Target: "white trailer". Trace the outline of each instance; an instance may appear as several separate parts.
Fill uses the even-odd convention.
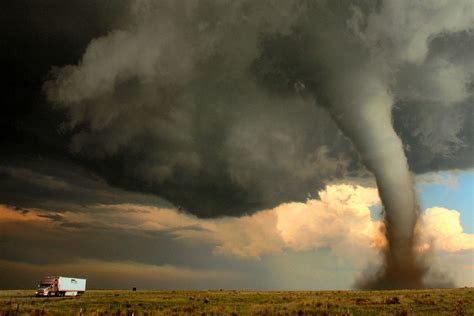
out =
[[[58,276],[47,276],[42,279],[40,284],[39,284],[36,292],[36,296],[73,296],[80,295],[84,293],[86,288],[86,279],[75,278]]]

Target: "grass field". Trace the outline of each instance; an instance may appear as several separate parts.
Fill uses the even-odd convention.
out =
[[[0,290],[0,315],[142,315],[238,315],[242,314],[247,315],[474,315],[474,288],[457,289],[410,290],[398,291],[348,291],[276,292],[220,291],[163,291],[89,290],[82,297],[64,298],[35,298],[33,290]]]

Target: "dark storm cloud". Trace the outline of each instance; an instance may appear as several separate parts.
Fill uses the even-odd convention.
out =
[[[408,104],[400,103],[395,110],[394,123],[405,144],[405,149],[411,169],[417,173],[423,173],[434,171],[456,169],[469,169],[473,167],[474,161],[474,131],[472,123],[474,119],[474,100],[470,97],[466,102],[450,107],[438,105],[431,105],[428,110],[425,104]]]
[[[209,262],[214,247],[213,243],[197,243],[176,238],[176,227],[144,231],[135,226],[126,215],[135,213],[134,207],[170,207],[169,203],[154,196],[128,192],[108,186],[102,179],[74,166],[54,161],[43,161],[39,164],[1,167],[2,173],[9,175],[0,180],[1,201],[0,209],[0,248],[0,260],[11,262],[20,262],[33,265],[66,264],[82,259],[119,262],[132,261],[136,264],[189,266],[205,269],[218,268],[228,265],[229,259],[222,257]],[[179,226],[179,231],[203,231],[201,227],[191,226]],[[115,209],[114,205],[132,205],[126,209]],[[110,216],[114,222],[110,222],[99,216]],[[17,216],[9,217],[8,210],[15,212]],[[129,229],[124,229],[121,224],[128,225]],[[122,220],[118,214],[124,215]],[[70,217],[65,214],[75,214]]]
[[[50,110],[40,92],[42,84],[52,66],[59,66],[76,62],[82,54],[91,38],[105,34],[112,28],[118,27],[117,20],[124,22],[128,14],[128,1],[85,1],[74,0],[66,2],[57,0],[36,1],[20,0],[2,1],[0,32],[2,39],[0,62],[2,66],[3,87],[0,99],[2,106],[2,114],[0,118],[0,139],[3,153],[19,156],[33,157],[39,154],[63,154],[62,147],[67,140],[57,134],[58,126],[64,118],[60,112]]]
[[[450,34],[441,34],[431,40],[427,60],[423,65],[401,68],[401,78],[397,88],[400,98],[394,111],[395,126],[406,145],[406,152],[411,168],[418,173],[450,169],[465,169],[472,168],[474,163],[474,129],[472,124],[474,117],[474,85],[474,60],[471,55],[474,48],[474,37],[472,33],[467,31]]]
[[[190,265],[196,267],[205,267],[206,261],[212,254],[212,245],[198,245],[177,240],[167,233],[149,233],[140,235],[135,232],[130,232],[119,229],[114,229],[103,227],[80,226],[78,230],[76,226],[67,225],[63,228],[53,227],[39,221],[24,223],[20,222],[10,223],[0,223],[2,234],[0,245],[1,253],[1,260],[5,260],[36,264],[67,263],[76,261],[81,258],[89,258],[107,261],[131,261],[148,264],[167,264]],[[222,264],[226,259],[222,258],[214,260],[214,264]],[[75,247],[70,247],[72,242]]]
[[[349,141],[343,137],[325,109],[314,104],[325,100],[312,98],[327,78],[327,64],[337,59],[342,67],[352,58],[364,60],[365,52],[348,54],[330,45],[339,36],[336,30],[365,26],[364,16],[382,6],[378,1],[347,1],[336,4],[329,1],[306,2],[268,1],[195,2],[161,1],[118,2],[48,1],[36,2],[16,1],[7,3],[8,23],[1,24],[9,45],[2,59],[8,66],[12,88],[4,97],[3,103],[9,104],[2,135],[3,150],[7,153],[2,159],[10,163],[18,158],[31,160],[40,155],[79,164],[103,177],[110,183],[128,190],[150,192],[200,216],[238,215],[292,200],[304,200],[308,193],[314,193],[328,181],[361,174],[359,158]],[[473,166],[472,111],[472,60],[472,31],[447,32],[430,39],[426,61],[405,64],[400,67],[394,89],[397,105],[394,112],[395,128],[402,137],[412,171],[421,172],[451,168],[469,168]],[[45,107],[39,90],[51,66],[77,65],[54,70],[46,89],[55,109]],[[23,188],[9,182],[5,187],[7,200],[16,203],[24,199],[19,193]],[[54,193],[40,193],[34,199],[52,199]],[[62,188],[59,200],[75,199]],[[97,197],[85,193],[84,200],[91,201]],[[328,53],[340,56],[330,60],[324,58]],[[406,54],[394,47],[393,54]],[[412,32],[400,29],[400,34]]]
[[[156,196],[144,195],[110,187],[104,180],[96,175],[71,163],[62,162],[44,159],[40,161],[18,163],[14,165],[0,165],[0,172],[4,175],[0,179],[1,203],[12,205],[21,208],[43,208],[55,211],[60,211],[71,207],[76,210],[87,211],[89,205],[102,203],[106,204],[115,203],[134,203],[146,205],[169,206],[168,202]]]
[[[333,147],[350,148],[325,111],[294,94],[283,97],[265,93],[252,78],[251,65],[259,56],[259,39],[267,33],[287,34],[292,20],[302,9],[293,4],[282,2],[269,5],[263,3],[235,2],[231,4],[210,2],[188,3],[165,2],[150,4],[145,13],[138,8],[137,21],[128,31],[117,31],[93,41],[80,62],[85,68],[69,66],[57,73],[57,81],[49,81],[45,87],[49,95],[59,108],[70,102],[78,105],[70,108],[69,127],[77,131],[71,141],[70,150],[99,165],[111,183],[155,193],[190,211],[202,216],[237,215],[293,199],[302,200],[322,187],[323,181],[342,176],[346,171],[348,158],[343,155],[351,149],[335,153]],[[74,90],[62,90],[62,83]],[[314,121],[318,122],[314,137]],[[84,85],[76,86],[81,81]]]

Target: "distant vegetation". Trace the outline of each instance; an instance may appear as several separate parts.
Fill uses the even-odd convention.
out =
[[[95,290],[87,291],[82,297],[36,298],[33,290],[16,290],[0,291],[0,315],[135,315],[179,315],[183,314],[194,315],[356,315],[474,315],[474,301],[473,288],[457,289],[412,290],[394,291],[325,291],[297,292],[277,291],[273,292],[223,291],[157,291]]]

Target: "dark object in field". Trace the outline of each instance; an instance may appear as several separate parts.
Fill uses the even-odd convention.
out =
[[[392,299],[386,299],[385,302],[387,304],[400,304],[400,302],[399,298],[395,296],[395,297],[390,298]]]
[[[209,303],[210,301],[208,297],[205,297],[204,299],[204,303]]]
[[[133,286],[132,291],[136,291],[137,290],[135,286],[134,288]]]
[[[365,298],[357,298],[356,301],[356,305],[365,305],[369,304],[369,301],[371,301]]]

